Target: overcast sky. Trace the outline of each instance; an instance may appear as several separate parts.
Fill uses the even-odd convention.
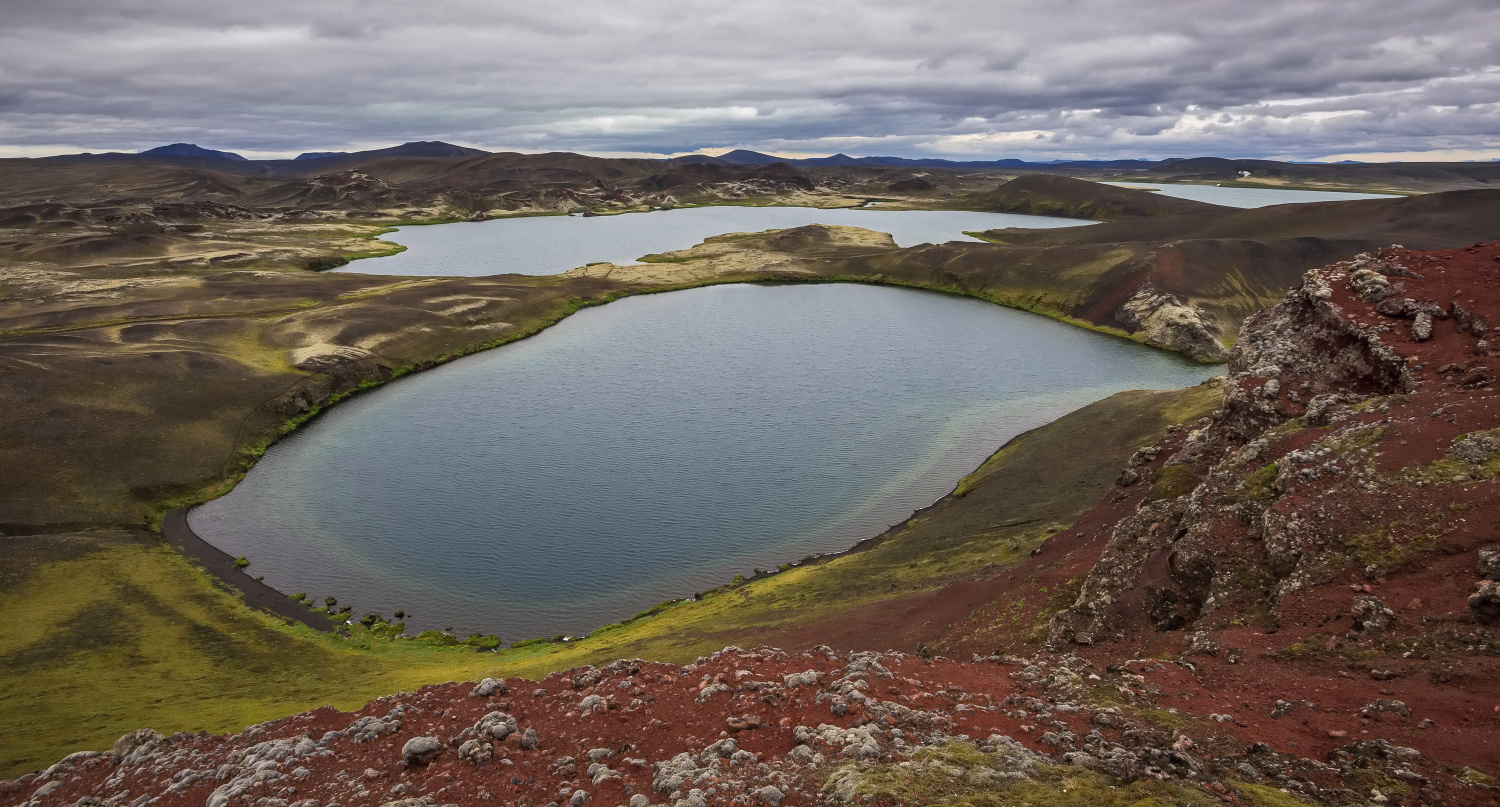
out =
[[[315,0],[0,0],[0,157],[144,148],[180,141],[265,157],[384,146],[411,140],[442,140],[493,150],[568,150],[596,154],[668,154],[741,147],[788,155],[832,154],[1048,159],[1215,155],[1303,159],[1486,159],[1500,157],[1500,5],[1496,0],[1202,0],[1061,0],[795,1],[565,0],[558,2]]]

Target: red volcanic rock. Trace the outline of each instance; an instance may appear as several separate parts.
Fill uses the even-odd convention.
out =
[[[1211,785],[1236,765],[1248,765],[1255,778],[1279,776],[1312,797],[1333,794],[1340,781],[1336,770],[1251,744],[1249,733],[1233,714],[1198,720],[1183,711],[1180,729],[1168,734],[1132,715],[1196,686],[1194,664],[1139,660],[1104,670],[1077,656],[978,659],[967,663],[892,653],[839,655],[824,648],[795,657],[769,647],[748,651],[731,648],[683,668],[630,661],[548,677],[553,694],[510,704],[511,713],[471,695],[472,684],[447,684],[381,699],[352,715],[326,708],[255,726],[234,736],[178,735],[166,738],[146,730],[126,735],[109,755],[84,752],[0,788],[5,804],[52,805],[95,804],[228,805],[377,805],[410,798],[409,804],[625,804],[768,803],[805,804],[840,798],[819,788],[832,771],[848,777],[846,763],[881,764],[902,761],[924,746],[970,741],[984,753],[1025,766],[1067,764],[1085,766],[1127,780],[1149,775]],[[645,690],[644,696],[585,714],[570,684],[573,676],[586,676],[612,692],[624,681]],[[1402,768],[1427,779],[1441,775],[1417,751],[1387,744]],[[701,681],[737,680],[730,693],[698,703]],[[1378,700],[1366,707],[1385,721],[1403,719],[1401,702]],[[1088,695],[1103,686],[1126,708],[1092,705]],[[822,684],[787,688],[786,675],[819,672]],[[540,739],[534,748],[516,741],[521,731],[491,731],[512,721]],[[758,730],[729,735],[720,727],[737,722]]]
[[[1276,622],[1297,602],[1332,583],[1351,584],[1366,595],[1395,575],[1421,574],[1442,556],[1480,549],[1482,532],[1463,525],[1494,520],[1500,452],[1500,410],[1482,337],[1500,302],[1494,244],[1430,255],[1394,249],[1311,272],[1280,304],[1248,319],[1231,357],[1221,413],[1147,451],[1121,476],[1121,496],[1137,496],[1135,509],[1112,523],[1109,541],[1083,581],[1077,600],[1051,621],[1052,639],[1089,645],[1124,640],[1145,631],[1221,628],[1256,607]],[[1438,618],[1451,598],[1414,596],[1420,589],[1356,598],[1342,609],[1350,615],[1350,638],[1385,635],[1394,625]],[[1485,622],[1490,601],[1481,593],[1469,610]],[[1148,491],[1124,491],[1143,477],[1150,480]],[[1386,602],[1408,602],[1400,618]]]
[[[1039,766],[1076,765],[1126,781],[1144,777],[1173,780],[1228,796],[1238,782],[1272,782],[1314,800],[1340,802],[1350,786],[1373,774],[1407,778],[1454,803],[1482,803],[1402,736],[1416,725],[1405,701],[1373,699],[1341,728],[1321,727],[1333,766],[1263,742],[1280,736],[1259,726],[1329,713],[1327,703],[1279,701],[1269,720],[1238,703],[1238,693],[1218,702],[1197,663],[1136,659],[1101,667],[1079,656],[1044,653],[1025,658],[999,656],[964,662],[894,653],[840,655],[824,648],[794,656],[772,648],[728,649],[686,667],[630,661],[554,675],[540,683],[552,694],[503,705],[470,696],[472,684],[445,684],[377,700],[352,715],[326,708],[259,725],[233,736],[159,735],[146,729],[125,736],[110,754],[76,753],[43,772],[0,784],[0,803],[36,805],[144,804],[272,807],[349,805],[518,804],[807,804],[846,801],[839,786],[873,767],[908,760],[924,747],[968,742],[993,765],[992,775],[1038,776]],[[570,679],[581,674],[611,692],[623,682],[644,690],[643,697],[584,713]],[[732,691],[699,703],[702,681],[737,680]],[[821,683],[788,688],[785,678],[818,672]],[[735,721],[760,728],[731,735],[721,728]],[[1175,713],[1171,732],[1146,715]],[[540,741],[530,748],[517,739],[532,732]],[[1100,705],[1098,691],[1109,691],[1112,705]],[[536,688],[512,678],[511,687]]]
[[[729,731],[736,732],[760,728],[762,721],[758,715],[747,715],[738,717],[729,717],[726,721]]]

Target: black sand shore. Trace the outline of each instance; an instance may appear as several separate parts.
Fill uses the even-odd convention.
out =
[[[288,595],[247,574],[235,566],[235,558],[207,542],[193,531],[187,517],[190,508],[180,508],[167,514],[162,525],[162,532],[168,543],[217,579],[239,590],[247,604],[291,621],[300,622],[320,632],[332,632],[337,624],[291,599]]]

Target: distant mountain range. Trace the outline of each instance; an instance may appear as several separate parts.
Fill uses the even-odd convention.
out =
[[[1172,162],[1180,158],[1171,158],[1160,161],[1135,160],[1073,161],[1058,160],[1042,162],[1033,162],[1016,159],[1005,159],[985,161],[957,161],[934,158],[908,158],[881,156],[865,157],[852,157],[841,153],[821,158],[787,158],[746,150],[735,150],[714,158],[704,156],[703,160],[713,160],[740,165],[763,165],[779,162],[800,166],[855,167],[925,167],[944,168],[1031,169],[1060,166],[1075,166],[1099,169],[1118,169],[1143,168]]]
[[[1188,158],[1097,160],[1065,160],[1031,161],[1012,159],[958,161],[936,158],[907,158],[888,156],[853,157],[843,154],[812,158],[790,158],[748,150],[738,149],[718,156],[692,155],[661,160],[676,163],[700,163],[746,166],[763,166],[779,163],[802,167],[868,167],[1015,170],[1043,171],[1060,169],[1087,172],[1148,171],[1179,163],[1185,166],[1209,160],[1224,164],[1235,163],[1245,166],[1300,165],[1312,166],[1351,165],[1374,165],[1353,160],[1331,163],[1202,157]],[[117,152],[64,155],[39,159],[114,159],[147,157],[180,163],[197,164],[222,160],[266,166],[277,174],[276,167],[296,162],[299,169],[322,167],[308,163],[325,163],[330,166],[345,162],[360,162],[383,157],[444,158],[478,157],[498,153],[435,141],[415,141],[387,148],[348,152],[332,151],[304,152],[291,159],[254,160],[232,152],[210,149],[187,143],[176,143],[150,149],[134,154]]]
[[[956,161],[932,158],[907,158],[882,156],[856,157],[840,154],[817,158],[789,158],[742,149],[717,156],[693,155],[674,159],[683,162],[723,163],[735,165],[762,166],[780,162],[798,166],[916,167],[1014,169],[1036,168],[1054,166],[1075,166],[1099,169],[1143,168],[1173,162],[1175,158],[1161,161],[1134,160],[1029,162],[1017,159],[1006,159],[987,161]],[[492,152],[458,146],[438,141],[419,141],[388,148],[353,152],[306,152],[298,155],[294,161],[322,160],[332,158],[406,157],[442,158],[485,155]],[[217,158],[248,162],[286,162],[282,160],[250,160],[236,153],[204,148],[193,144],[177,143],[146,150],[139,154],[158,157]],[[116,155],[89,155],[99,157]]]
[[[4,165],[71,166],[75,176],[87,177],[89,164],[128,161],[148,173],[164,168],[219,175],[212,177],[196,175],[187,181],[218,186],[239,182],[231,177],[296,180],[357,171],[395,188],[428,182],[447,192],[463,189],[484,193],[512,193],[524,185],[530,191],[614,187],[646,179],[657,192],[681,186],[701,187],[718,182],[757,181],[811,189],[824,181],[817,176],[832,172],[892,192],[931,192],[933,180],[921,172],[953,174],[1056,174],[1090,179],[1171,182],[1250,183],[1354,190],[1381,189],[1417,192],[1500,186],[1500,162],[1297,163],[1212,157],[1034,162],[1018,159],[961,161],[880,156],[854,157],[843,154],[813,158],[791,158],[740,149],[717,156],[691,155],[671,159],[605,158],[562,152],[531,154],[486,151],[438,141],[417,141],[386,148],[347,152],[305,152],[292,159],[265,160],[180,142],[135,153],[78,154],[29,159],[0,159]],[[294,204],[295,200],[254,198],[255,204]]]
[[[717,156],[693,155],[671,159],[672,162],[711,163],[747,166],[763,166],[778,163],[811,167],[886,167],[968,169],[1038,169],[1068,167],[1098,170],[1145,169],[1178,161],[1176,157],[1159,161],[1137,160],[1029,161],[1014,159],[979,161],[957,161],[934,158],[906,158],[885,156],[853,157],[841,153],[826,157],[810,158],[791,158],[740,149]],[[383,157],[409,157],[444,158],[482,156],[493,152],[459,146],[439,141],[415,141],[388,148],[350,152],[305,152],[290,160],[251,160],[232,152],[209,149],[186,143],[176,143],[143,151],[136,155],[121,153],[66,155],[60,158],[74,157],[107,158],[143,156],[187,160],[218,159],[267,164],[318,161],[338,162]]]
[[[221,170],[243,175],[282,176],[337,172],[386,158],[447,159],[490,156],[492,152],[463,147],[439,141],[415,141],[392,147],[352,152],[305,152],[292,159],[251,159],[233,152],[210,149],[187,143],[175,143],[135,153],[116,152],[76,154],[37,158],[41,161],[73,162],[80,161],[139,161],[143,159],[168,163],[184,168]]]

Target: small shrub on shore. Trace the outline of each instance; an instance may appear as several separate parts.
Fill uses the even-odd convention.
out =
[[[502,641],[498,635],[485,635],[473,633],[462,643],[481,652],[492,652],[497,650],[501,646]]]
[[[445,647],[458,646],[465,642],[452,634],[436,630],[429,630],[422,632],[416,637],[417,641],[437,646]]]

